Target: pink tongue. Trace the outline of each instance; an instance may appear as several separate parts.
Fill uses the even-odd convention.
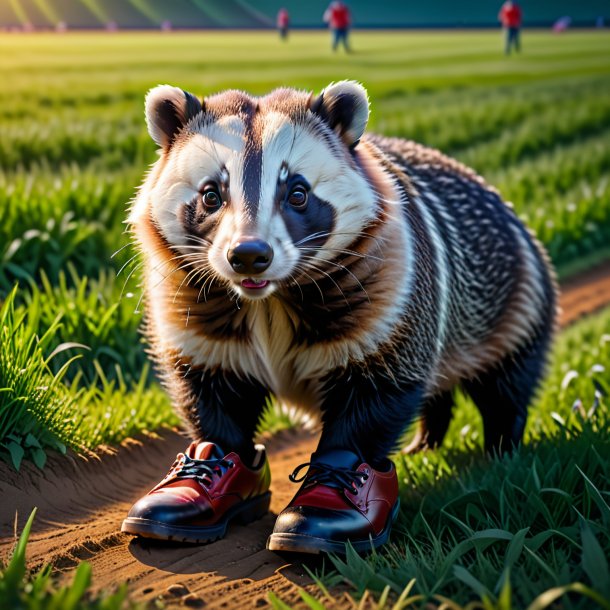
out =
[[[268,283],[268,281],[264,280],[260,283],[256,283],[249,278],[247,279],[242,280],[241,285],[246,288],[250,288],[257,289],[265,287]]]

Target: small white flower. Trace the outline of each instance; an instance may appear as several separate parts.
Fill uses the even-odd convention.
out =
[[[576,211],[577,209],[577,205],[573,202],[569,202],[566,207],[567,211],[572,213]]]
[[[561,383],[561,388],[564,392],[567,389],[571,382],[579,376],[578,372],[574,370],[569,370],[565,375]]]
[[[610,343],[610,334],[603,334],[600,339],[600,345],[602,345],[606,343]]]
[[[605,371],[605,367],[601,364],[597,363],[590,368],[590,373],[602,373]]]

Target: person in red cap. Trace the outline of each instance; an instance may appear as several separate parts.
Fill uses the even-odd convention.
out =
[[[506,55],[510,55],[513,46],[516,52],[520,52],[520,31],[522,23],[522,12],[519,5],[511,0],[507,0],[502,6],[498,18],[506,32],[506,44],[505,51]]]
[[[288,10],[285,8],[280,8],[277,15],[277,27],[280,34],[281,39],[286,40],[288,37],[289,28],[289,24],[290,20]]]
[[[349,9],[345,3],[341,1],[332,1],[323,16],[324,22],[328,24],[333,33],[333,41],[332,45],[333,51],[336,51],[341,42],[348,53],[350,51],[348,40],[349,29],[351,25],[351,17]]]

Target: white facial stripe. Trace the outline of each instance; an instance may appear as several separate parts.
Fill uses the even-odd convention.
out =
[[[151,192],[151,197],[152,201],[163,202],[163,205],[153,207],[153,215],[168,242],[175,245],[180,245],[185,243],[185,233],[183,225],[180,219],[180,211],[185,204],[193,199],[198,192],[189,183],[183,182],[178,182],[168,186],[167,183],[160,182]]]
[[[184,243],[184,229],[179,218],[181,207],[195,196],[202,180],[208,177],[217,175],[224,167],[240,167],[239,159],[243,153],[244,143],[243,135],[245,128],[242,120],[235,116],[228,116],[201,127],[200,132],[192,136],[183,144],[172,150],[158,182],[149,194],[152,207],[152,214],[169,243],[178,245]]]
[[[300,174],[308,180],[316,196],[332,205],[335,211],[335,227],[326,244],[330,250],[326,253],[322,252],[315,255],[328,258],[329,254],[337,249],[343,248],[356,239],[363,226],[375,217],[376,195],[367,181],[342,158],[338,158],[323,139],[315,135],[304,126],[296,125],[285,115],[274,112],[266,121],[263,136],[263,170],[261,196],[258,209],[257,224],[261,231],[270,226],[274,212],[277,182],[282,170],[282,164],[286,163],[290,174]]]
[[[218,175],[224,167],[229,165],[233,159],[243,154],[243,139],[234,137],[229,138],[231,146],[226,146],[221,143],[222,138],[215,139],[202,134],[196,134],[177,152],[176,168],[180,178],[188,181],[195,186],[204,178],[210,176]],[[220,131],[217,135],[223,135]]]
[[[295,139],[295,132],[294,125],[285,115],[277,113],[271,113],[265,123],[265,130],[262,136],[262,168],[260,201],[258,203],[257,224],[262,230],[270,224],[275,206],[275,199],[279,174],[284,162],[288,161]],[[293,171],[289,163],[289,170]]]

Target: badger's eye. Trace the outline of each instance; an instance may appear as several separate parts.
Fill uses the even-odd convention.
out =
[[[294,209],[299,210],[304,210],[307,204],[308,196],[307,189],[302,185],[297,185],[293,187],[288,196],[288,202]]]
[[[207,183],[203,188],[201,192],[202,202],[206,209],[210,211],[214,211],[222,206],[222,198],[219,192],[218,186],[214,183]]]

